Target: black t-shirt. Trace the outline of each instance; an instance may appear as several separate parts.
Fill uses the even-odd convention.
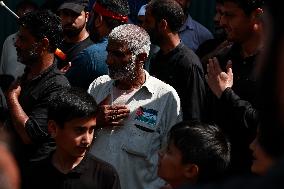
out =
[[[70,173],[65,174],[56,169],[52,163],[52,155],[45,159],[38,162],[33,162],[24,172],[22,181],[23,185],[22,189],[120,189],[120,184],[119,177],[116,171],[113,166],[95,157],[88,153],[83,159],[74,169],[69,172]]]
[[[66,77],[56,68],[56,61],[53,64],[37,77],[27,81],[26,76],[28,72],[28,67],[25,72],[25,73],[21,79],[21,92],[19,98],[19,102],[24,111],[29,118],[25,124],[25,130],[32,142],[32,144],[24,144],[20,137],[14,129],[13,125],[9,124],[7,126],[8,131],[11,131],[12,136],[14,137],[12,141],[14,145],[14,149],[16,158],[21,168],[25,164],[29,161],[34,161],[45,158],[55,147],[55,144],[52,138],[49,136],[47,124],[48,120],[48,105],[50,97],[61,91],[65,87],[70,86],[68,81]]]
[[[177,47],[168,53],[164,54],[160,51],[151,59],[150,68],[150,74],[155,77],[174,87],[178,94],[181,100],[181,104],[183,115],[184,120],[189,120],[193,119],[198,120],[203,120],[205,113],[205,98],[206,94],[203,69],[199,59],[196,54],[182,43],[180,43]]]
[[[60,49],[66,54],[67,58],[64,62],[60,61],[58,61],[58,66],[59,68],[66,63],[71,62],[72,62],[77,55],[83,50],[90,46],[91,45],[95,43],[89,38],[91,37],[87,37],[87,38],[82,41],[81,41],[77,43],[70,43],[63,41],[63,44],[62,44]]]

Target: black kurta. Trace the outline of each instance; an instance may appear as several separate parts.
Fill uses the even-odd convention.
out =
[[[165,82],[175,88],[181,100],[181,105],[183,113],[183,120],[203,120],[205,113],[205,101],[206,95],[203,69],[199,59],[196,54],[182,43],[180,43],[177,47],[168,53],[164,55],[161,50],[157,54],[151,61],[150,68],[150,74],[155,77]]]

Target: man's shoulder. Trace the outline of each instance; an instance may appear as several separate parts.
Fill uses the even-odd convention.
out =
[[[203,25],[197,21],[193,19],[192,20],[191,19],[193,28],[197,30],[197,32],[200,32],[199,35],[203,35],[202,34],[207,36],[211,38],[213,38],[213,36],[211,32]]]
[[[103,88],[107,87],[111,82],[112,81],[110,77],[108,75],[105,75],[101,76],[95,79],[89,86],[88,92],[93,95],[97,92],[103,90]]]
[[[179,49],[178,53],[176,55],[177,64],[183,67],[190,67],[194,66],[194,65],[199,67],[202,68],[202,66],[199,58],[196,54],[195,52],[194,52],[188,47],[184,44],[180,44],[178,47]]]
[[[170,85],[153,76],[150,76],[148,79],[147,83],[148,87],[150,87],[153,91],[154,92],[161,94],[166,94],[175,96],[173,97],[175,98],[179,98],[175,89]]]
[[[70,85],[68,80],[64,74],[60,72],[57,68],[54,68],[46,77],[46,82],[50,83],[50,85],[55,86],[68,86]]]
[[[16,39],[17,33],[14,33],[10,35],[4,40],[7,41],[14,41],[15,37]]]
[[[83,52],[87,54],[91,54],[95,52],[97,52],[106,51],[106,47],[108,43],[108,40],[103,40],[103,41],[96,43],[93,44],[89,46],[85,49],[81,52]]]
[[[105,62],[107,56],[106,45],[107,47],[107,42],[105,41],[103,42],[94,44],[89,46],[80,52],[78,54],[74,59],[72,62],[74,65],[79,64],[83,64],[81,65],[91,62],[92,64],[96,64],[98,62]]]
[[[109,83],[111,80],[111,78],[107,75],[103,75],[101,76],[100,76],[94,80],[91,84],[91,86],[97,87],[95,86],[100,85],[101,85]]]

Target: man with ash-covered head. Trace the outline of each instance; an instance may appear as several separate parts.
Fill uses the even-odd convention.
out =
[[[149,75],[143,68],[146,59],[149,53],[150,45],[150,38],[146,31],[138,26],[129,24],[116,27],[110,34],[107,49],[108,54],[106,63],[109,69],[109,75],[105,75],[98,78],[91,84],[88,91],[96,100],[100,105],[100,110],[97,118],[97,122],[102,128],[97,134],[91,153],[100,158],[112,164],[118,172],[120,179],[122,188],[129,188],[150,189],[159,188],[165,184],[157,175],[158,151],[166,142],[168,132],[173,125],[181,120],[180,100],[175,90],[169,85]]]
[[[83,88],[87,90],[91,82],[99,76],[107,74],[109,72],[105,63],[107,55],[106,48],[108,41],[108,35],[112,29],[128,21],[129,7],[127,0],[114,0],[110,1],[104,0],[97,0],[93,7],[90,20],[91,24],[90,29],[90,38],[96,43],[81,51],[78,55],[72,62],[72,66],[71,67],[66,74],[66,75],[72,86],[75,86]]]

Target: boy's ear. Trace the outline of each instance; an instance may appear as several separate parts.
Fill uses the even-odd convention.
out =
[[[188,163],[185,168],[184,173],[184,174],[187,179],[195,182],[197,180],[199,173],[199,167],[195,164]]]
[[[57,134],[58,128],[57,123],[53,120],[49,120],[48,123],[48,133],[52,136],[50,137],[55,138]]]

